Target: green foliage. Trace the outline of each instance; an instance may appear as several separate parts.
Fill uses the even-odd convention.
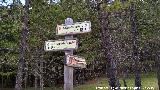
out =
[[[77,51],[75,52],[79,55],[83,56],[88,60],[86,61],[90,61],[98,57],[102,54],[100,49],[101,47],[100,29],[99,24],[98,17],[97,13],[88,8],[87,3],[82,0],[78,1],[72,0],[63,0],[58,4],[49,4],[45,1],[32,0],[30,5],[29,16],[29,36],[28,41],[30,48],[39,47],[43,48],[44,42],[44,41],[49,40],[55,40],[60,38],[64,38],[65,37],[60,37],[55,35],[56,27],[57,24],[63,24],[65,18],[70,17],[74,19],[74,22],[81,21],[90,20],[92,24],[92,32],[91,32],[87,34],[76,35],[76,36],[79,40],[79,47]],[[0,21],[1,47],[8,48],[16,48],[18,51],[19,45],[20,35],[22,27],[22,23],[21,22],[24,9],[21,5],[17,6],[16,5],[9,8],[5,7],[1,7],[0,10],[2,20]],[[149,41],[154,40],[159,40],[159,23],[160,25],[159,18],[159,1],[157,2],[146,0],[144,0],[144,2],[136,0],[137,10],[138,28],[141,36],[140,40],[144,45],[149,39]],[[121,2],[121,0],[115,0],[115,2],[109,5],[105,3],[104,3],[100,6],[110,12],[119,12],[125,9],[129,8],[130,4],[133,0],[124,1],[126,2]],[[119,37],[124,38],[128,38],[128,32],[124,31],[124,33],[119,34],[115,34]],[[18,60],[18,54],[17,56],[12,55],[16,60],[15,56]],[[113,20],[110,21],[114,21],[114,18]]]
[[[20,19],[22,15],[22,8],[21,8],[17,6],[14,6],[10,8],[5,7],[1,7],[0,10],[1,19],[0,22],[0,47],[1,49],[5,48],[17,51],[19,48],[19,44],[18,46],[19,42],[21,29],[21,23]],[[10,51],[6,51],[8,52],[2,53],[2,55],[0,55],[1,59],[1,61],[4,61],[5,58],[8,58],[8,63],[13,64],[15,65],[17,61],[17,54],[14,54],[18,52],[12,53],[10,53]]]
[[[64,36],[59,36],[55,35],[56,29],[57,24],[64,24],[64,20],[68,17],[73,18],[74,22],[85,21],[91,21],[92,26],[92,30],[90,33],[75,35],[73,36],[79,39],[79,47],[74,53],[74,54],[82,56],[89,62],[98,58],[98,60],[103,60],[102,46],[100,25],[99,24],[99,20],[97,12],[90,9],[87,3],[82,0],[61,0],[61,2],[57,4],[48,4],[46,0],[31,0],[29,14],[29,36],[27,39],[28,46],[31,51],[26,54],[26,59],[32,63],[32,59],[28,59],[32,53],[37,53],[36,49],[38,48],[38,50],[43,49],[44,45],[44,41],[51,40],[64,39]],[[137,0],[129,0],[125,2],[121,2],[121,0],[115,0],[115,2],[109,5],[105,3],[101,4],[100,8],[108,12],[112,12],[113,14],[109,19],[110,23],[110,27],[116,28],[120,23],[120,29],[115,29],[111,30],[112,32],[113,40],[121,46],[117,48],[113,51],[115,58],[120,61],[120,65],[128,66],[130,63],[134,63],[130,59],[131,52],[130,29],[129,17],[124,15],[124,18],[119,17],[117,18],[113,16],[117,12],[123,12],[123,10],[128,10],[128,9],[133,1],[136,5],[136,12],[138,28],[139,33],[140,49],[145,51],[146,47],[151,56],[153,54],[159,49],[158,47],[160,39],[160,1],[150,0],[142,0],[144,1]],[[19,58],[18,56],[20,37],[21,39],[22,23],[22,17],[24,14],[24,7],[21,5],[13,5],[10,9],[4,6],[0,8],[0,48],[9,48],[14,50],[6,53],[2,53],[0,56],[0,61],[16,67]],[[54,61],[59,60],[62,62],[64,58],[64,52],[46,52],[44,58],[47,61],[53,60]],[[152,62],[154,60],[149,61],[151,59],[146,58],[144,59],[148,60],[143,63]],[[155,44],[157,48],[155,48],[148,43]]]
[[[128,8],[130,5],[132,1],[132,0],[123,1],[122,3],[122,0],[115,0],[114,2],[109,4],[104,1],[102,5],[101,4],[101,8],[102,8],[108,12],[117,12],[115,11],[119,12],[123,10]]]

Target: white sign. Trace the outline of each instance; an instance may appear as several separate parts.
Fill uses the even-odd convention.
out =
[[[68,35],[82,33],[86,33],[91,31],[91,22],[89,21],[85,21],[83,22],[77,22],[72,25],[67,25],[63,24],[61,25],[57,25],[56,31],[56,35]]]
[[[53,40],[45,41],[45,48],[44,46],[45,51],[52,51],[65,50],[77,49],[78,48],[78,44],[77,39],[74,39],[70,40]]]
[[[86,68],[86,63],[85,58],[79,56],[73,55],[67,55],[66,65],[69,66],[82,68]]]

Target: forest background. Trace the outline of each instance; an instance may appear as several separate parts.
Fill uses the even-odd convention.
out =
[[[160,86],[160,62],[159,58],[160,48],[160,0],[118,0],[112,1],[102,0],[102,2],[99,0],[62,0],[55,3],[54,0],[30,0],[28,6],[26,7],[18,0],[13,0],[13,3],[4,5],[5,0],[0,1],[4,3],[0,5],[0,81],[1,79],[0,86],[3,87],[15,87],[16,77],[20,60],[22,53],[22,43],[24,40],[24,52],[23,56],[24,60],[23,69],[23,86],[25,87],[29,86],[34,87],[43,86],[51,86],[63,83],[63,75],[64,53],[63,51],[59,52],[44,52],[44,42],[48,40],[52,40],[63,39],[63,36],[56,36],[56,24],[63,24],[65,19],[69,17],[73,18],[74,22],[87,21],[91,21],[92,25],[92,32],[84,34],[75,35],[79,40],[79,48],[73,53],[76,55],[84,56],[88,63],[87,69],[82,70],[76,69],[75,72],[75,84],[87,80],[87,79],[106,74],[107,66],[108,65],[106,53],[110,52],[118,73],[116,77],[122,77],[124,73],[119,73],[126,71],[131,74],[133,74],[137,65],[133,59],[132,54],[134,50],[133,45],[133,38],[131,14],[131,2],[136,6],[135,11],[135,15],[136,19],[135,21],[137,30],[136,37],[137,42],[136,46],[137,52],[139,56],[138,61],[138,67],[142,73],[145,72],[157,72],[157,76]],[[27,22],[28,29],[26,31],[24,28]],[[103,27],[106,30],[107,34],[104,34]],[[41,82],[40,85],[35,85],[39,83],[37,82]],[[108,47],[106,43],[110,43]],[[26,12],[28,9],[28,13]]]

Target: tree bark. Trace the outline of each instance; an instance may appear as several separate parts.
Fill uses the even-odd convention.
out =
[[[35,76],[35,90],[37,90],[38,86],[37,84],[39,83],[37,83],[38,77],[36,73]]]
[[[35,70],[35,90],[37,89],[38,85],[37,86],[38,83],[37,82],[39,76],[39,84],[40,88],[39,86],[40,90],[43,90],[44,81],[43,74],[43,61],[44,63],[43,56],[44,52],[42,47],[37,47],[36,51],[34,56],[36,56],[35,59],[35,67],[36,65]]]
[[[4,78],[3,80],[3,74],[1,78],[2,78],[2,83],[1,81],[2,85],[1,89],[3,90],[3,86],[4,80],[3,82]],[[3,66],[4,63],[3,61],[2,64],[2,74],[4,71],[3,72],[3,67],[4,65]]]
[[[28,65],[25,61],[25,70],[24,68],[25,74],[25,78],[24,76],[25,84],[25,90],[26,90],[27,86],[28,73]]]
[[[35,90],[38,90],[38,78],[39,74],[38,70],[39,66],[38,64],[39,60],[38,55],[38,49],[36,47],[36,50],[33,55],[34,65],[34,70],[35,82],[34,81]]]
[[[40,90],[43,90],[43,81],[44,83],[43,76],[43,61],[40,61]]]
[[[156,61],[157,73],[158,85],[158,87],[159,89],[157,90],[160,90],[160,56],[160,51],[158,51],[156,57]]]
[[[112,53],[111,48],[112,50],[111,34],[110,30],[109,29],[109,22],[108,18],[110,17],[108,17],[110,14],[110,12],[106,12],[102,10],[102,11],[97,12],[99,13],[99,17],[101,29],[102,45],[104,50],[104,54],[106,59],[106,70],[107,78],[109,78],[109,82],[108,80],[111,89],[115,89],[116,88],[117,90],[120,90],[118,89],[120,88],[117,89],[117,87],[119,87],[119,79],[118,81],[117,76],[117,66],[115,60],[113,59],[113,55],[110,53]]]
[[[123,79],[124,87],[126,87],[126,89],[124,90],[127,90],[127,84],[126,80],[127,74],[127,68],[126,66],[123,70]]]
[[[23,75],[24,68],[25,64],[25,57],[27,45],[27,39],[29,30],[28,29],[28,19],[29,5],[29,0],[25,0],[25,5],[24,16],[22,17],[24,17],[22,22],[23,24],[22,33],[21,34],[20,49],[20,53],[19,57],[20,59],[18,63],[18,69],[17,73],[16,80],[15,90],[22,90]]]
[[[133,3],[131,3],[130,11],[130,15],[131,27],[132,39],[133,49],[132,47],[133,51],[133,52],[132,56],[134,61],[134,64],[135,68],[134,66],[135,70],[135,87],[139,87],[135,90],[140,90],[141,86],[141,76],[140,75],[141,71],[139,61],[139,56],[138,41],[138,32],[136,22],[135,8],[135,4]]]

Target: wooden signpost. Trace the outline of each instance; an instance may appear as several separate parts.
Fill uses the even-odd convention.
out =
[[[64,65],[64,90],[73,90],[73,72],[74,68],[72,67],[71,67]],[[67,62],[67,55],[73,55],[73,50],[66,50],[65,53],[65,62]],[[68,18],[66,19],[65,20],[65,25],[72,25],[73,23],[73,19],[72,18]],[[73,39],[73,35],[67,35],[66,34],[65,39]]]
[[[86,68],[86,63],[84,58],[79,56],[73,55],[73,50],[77,49],[78,47],[78,40],[73,38],[73,34],[77,34],[90,32],[91,30],[91,22],[89,21],[79,22],[73,23],[73,19],[72,18],[69,18],[65,19],[65,24],[59,25],[57,25],[56,31],[56,35],[65,35],[65,39],[63,40],[51,40],[45,41],[45,45],[44,47],[45,51],[57,51],[64,50],[65,52],[65,62],[66,62],[64,66],[64,90],[73,90],[73,73],[74,67],[85,68]]]

